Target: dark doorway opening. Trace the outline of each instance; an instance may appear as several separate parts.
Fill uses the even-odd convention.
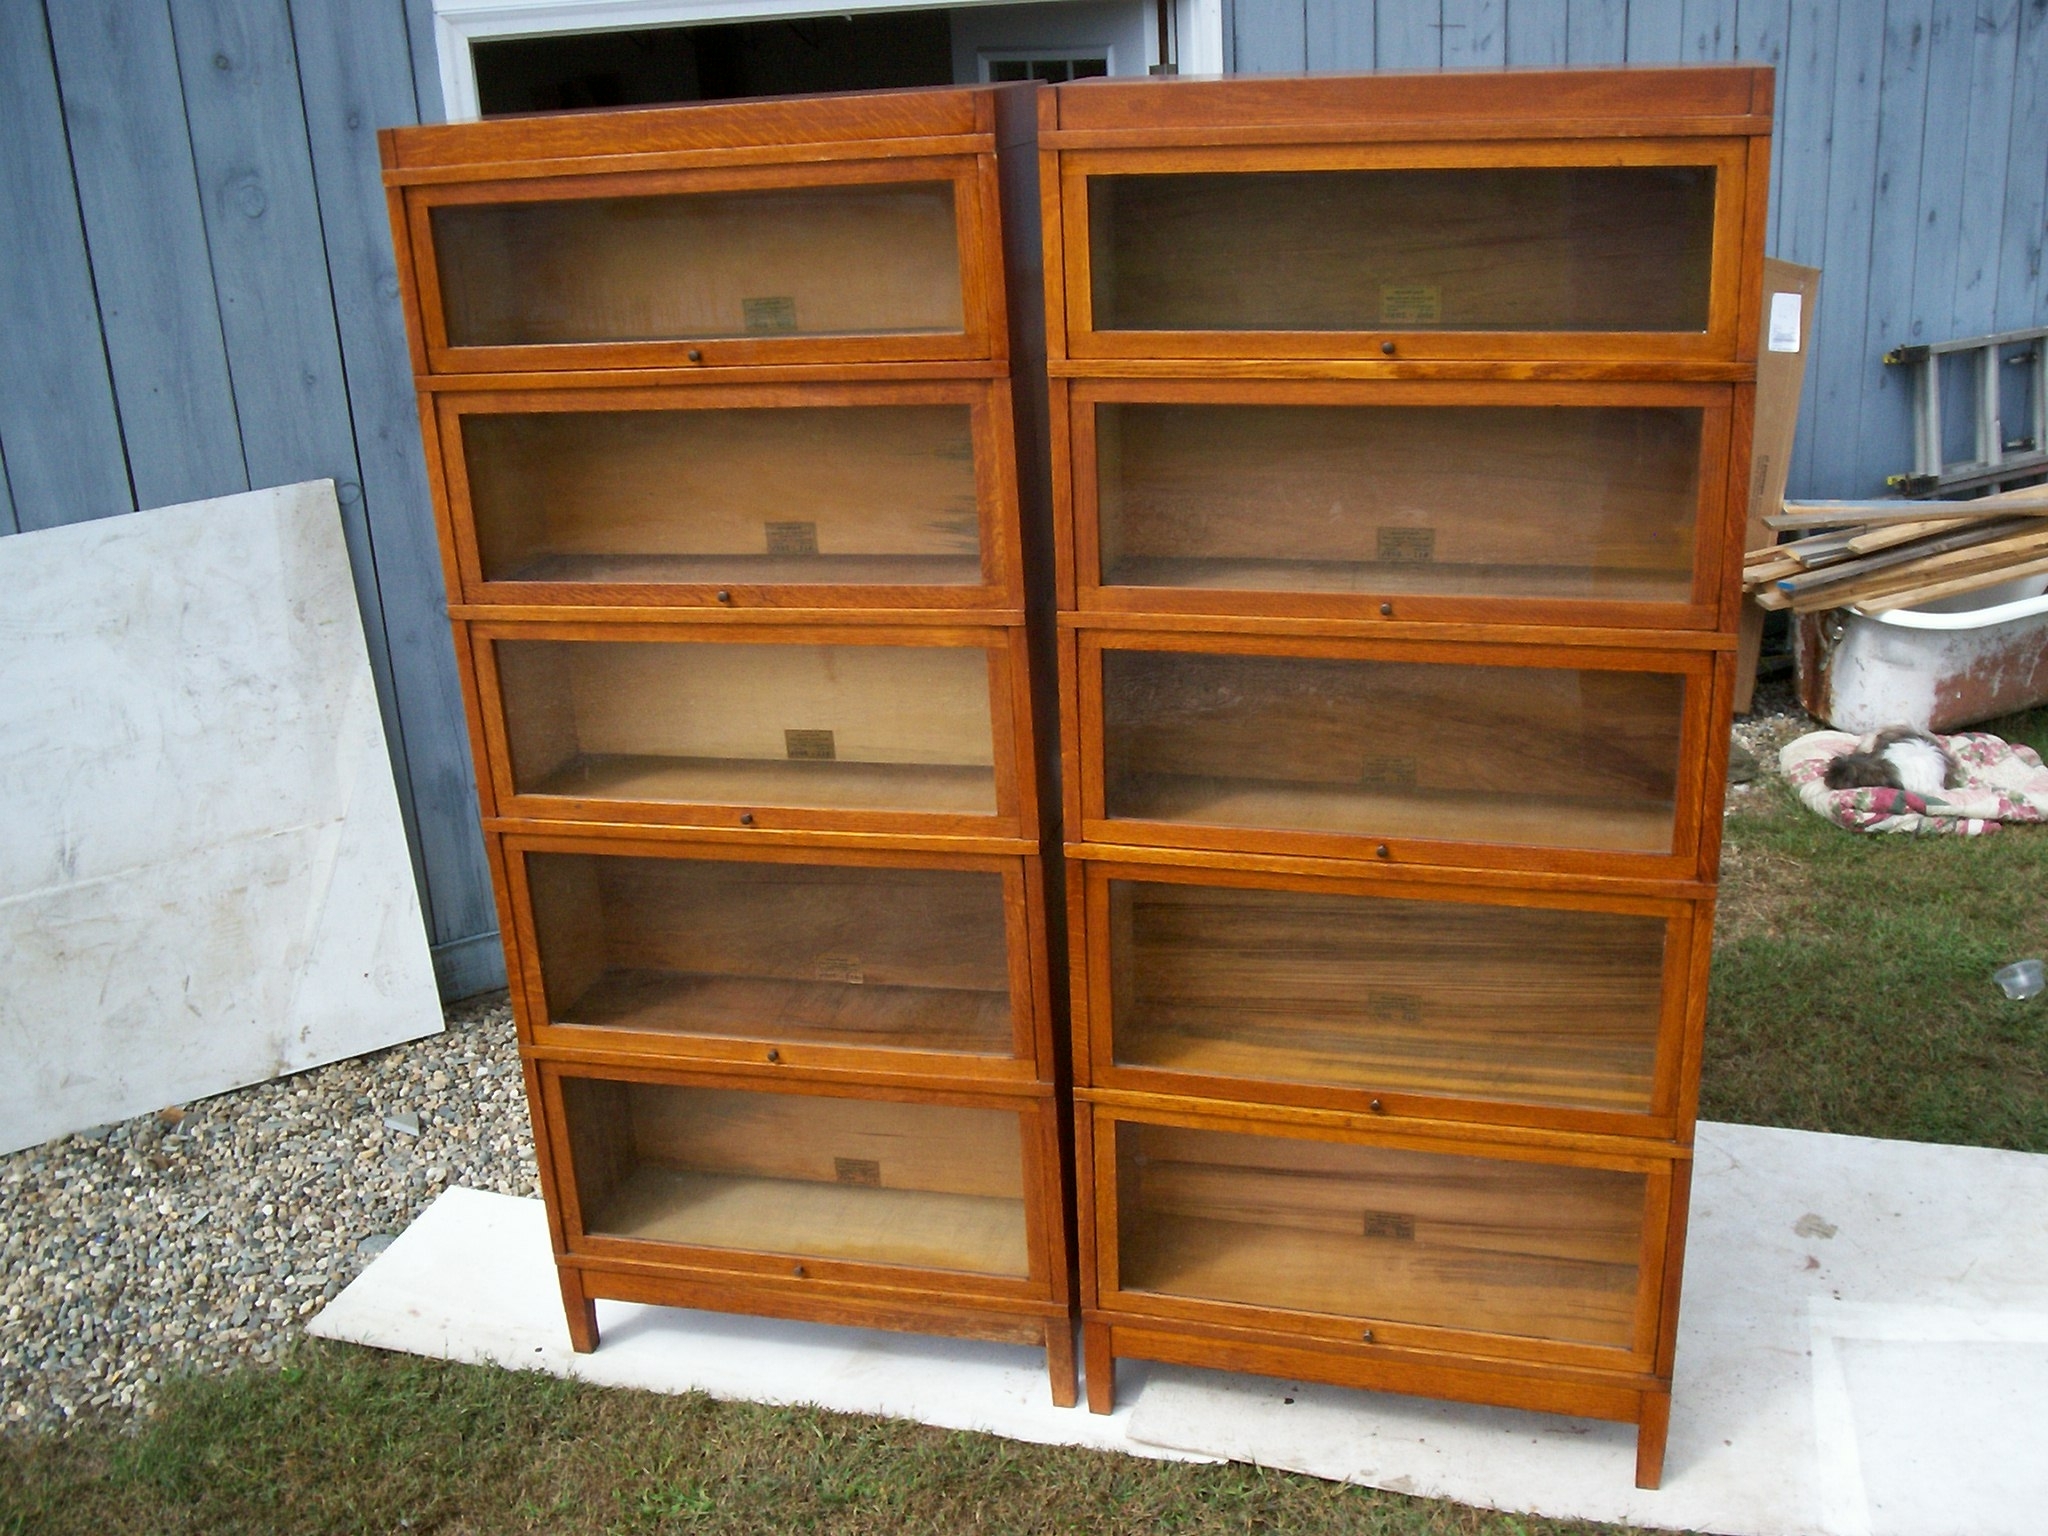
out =
[[[952,84],[950,26],[946,11],[935,10],[561,35],[480,41],[472,46],[482,116],[784,95]]]

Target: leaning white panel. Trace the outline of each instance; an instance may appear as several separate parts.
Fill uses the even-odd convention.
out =
[[[0,538],[0,978],[0,1151],[437,1032],[441,1013],[331,481],[318,481]]]

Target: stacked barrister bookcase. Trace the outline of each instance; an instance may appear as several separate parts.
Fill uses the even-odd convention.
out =
[[[1035,719],[1033,644],[1025,572],[1051,565],[1020,491],[1012,325],[1038,348],[1034,162],[1024,153],[1026,302],[1009,315],[997,140],[1032,135],[1030,92],[953,90],[515,120],[391,131],[382,144],[459,659],[561,1290],[575,1347],[596,1348],[598,1297],[1043,1343],[1056,1401],[1075,1398],[1053,958],[1061,939],[1046,902],[1048,724]]]
[[[1138,1357],[1635,1422],[1639,1484],[1659,1482],[1668,1419],[1730,701],[1769,151],[1770,71],[1719,69],[1065,85],[1042,99],[1040,145],[1055,492],[1084,1361],[1090,1407],[1111,1409],[1116,1358]]]

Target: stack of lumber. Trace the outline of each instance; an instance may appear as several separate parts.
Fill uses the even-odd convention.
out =
[[[1782,515],[1764,519],[1771,528],[1798,535],[1787,542],[1750,551],[1745,557],[1744,585],[1762,608],[1807,612],[1855,605],[1869,614],[1918,605],[2048,571],[2048,486],[2035,486],[1967,501],[1910,503],[1896,500],[1785,502]]]

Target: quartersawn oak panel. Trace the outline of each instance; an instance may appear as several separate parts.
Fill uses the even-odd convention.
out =
[[[1174,404],[1101,403],[1094,407],[1104,585],[1570,598],[1683,603],[1690,599],[1701,446],[1701,410],[1651,407]]]
[[[462,421],[462,440],[483,576],[494,581],[973,584],[982,580],[981,537],[970,407],[959,404],[469,414]]]
[[[1200,172],[1093,176],[1087,183],[1093,323],[1096,331],[1491,331],[1704,333],[1708,324],[1716,173],[1708,166],[1522,167],[1443,169]]]
[[[561,1083],[584,1231],[597,1236],[1021,1277],[1029,1273],[1020,1116],[1012,1111],[564,1077]]]
[[[1010,1054],[1014,1039],[1002,876],[990,871],[528,853],[525,867],[552,1024],[996,1055]]]
[[[1632,1345],[1647,1185],[1643,1174],[1119,1121],[1116,1128],[1120,1290],[1622,1348]]]
[[[1450,1095],[1642,1113],[1650,1110],[1661,1009],[1666,923],[1649,915],[1119,880],[1109,881],[1114,1059],[1116,1063],[1215,1076]]]
[[[435,206],[431,218],[449,346],[507,346],[691,339],[961,332],[965,327],[953,184],[949,180]]]
[[[1684,680],[1670,673],[1457,665],[1314,657],[1112,649],[1102,652],[1105,801],[1107,816],[1205,825],[1660,853],[1672,848]]]
[[[572,795],[581,798],[989,814],[997,808],[987,652],[975,647],[499,640],[495,647],[514,782],[519,793]]]

